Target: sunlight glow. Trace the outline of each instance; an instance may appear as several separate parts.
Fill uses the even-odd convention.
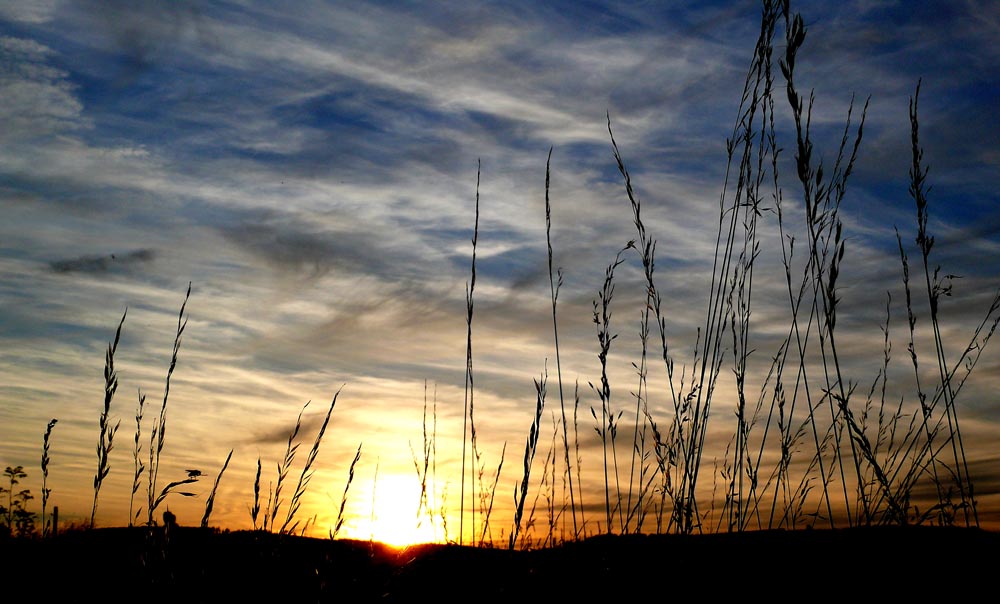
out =
[[[368,489],[368,500],[373,506],[370,517],[362,519],[352,537],[369,539],[397,547],[436,541],[434,528],[431,524],[426,513],[422,513],[420,518],[417,517],[421,488],[416,476],[396,475],[378,476],[373,498],[372,489]]]

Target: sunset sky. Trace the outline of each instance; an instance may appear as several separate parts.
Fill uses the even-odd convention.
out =
[[[485,483],[491,484],[506,443],[492,523],[497,541],[510,532],[514,491],[537,398],[533,381],[548,371],[548,393],[528,504],[542,491],[534,521],[544,525],[545,490],[537,491],[559,407],[546,247],[545,166],[551,146],[552,262],[565,273],[558,309],[561,362],[567,405],[579,382],[579,436],[591,532],[602,517],[603,468],[591,407],[600,415],[598,344],[592,309],[608,265],[636,232],[607,129],[607,115],[643,206],[645,226],[657,242],[657,270],[677,372],[690,363],[698,329],[704,322],[727,153],[761,17],[758,2],[331,2],[38,0],[0,3],[0,466],[23,465],[39,512],[43,432],[54,417],[48,484],[64,524],[89,522],[104,383],[104,353],[127,307],[116,363],[120,383],[110,417],[121,421],[96,516],[98,526],[127,525],[138,390],[147,395],[142,447],[160,407],[181,302],[191,281],[187,324],[170,387],[160,487],[197,468],[206,474],[189,499],[171,495],[164,501],[182,524],[198,524],[214,479],[231,449],[234,457],[219,486],[211,524],[248,529],[258,456],[265,498],[297,416],[306,402],[299,452],[284,493],[289,497],[325,411],[340,392],[300,515],[323,537],[336,520],[351,461],[361,445],[342,535],[368,539],[444,539],[440,521],[413,538],[420,493],[413,455],[422,457],[422,409],[437,410],[435,505],[446,512],[449,539],[458,539],[466,350],[466,287],[470,278],[478,164],[481,160],[479,232],[473,327],[474,401]],[[932,262],[954,276],[952,296],[941,301],[941,322],[948,360],[957,361],[1000,283],[1000,5],[978,1],[818,0],[791,3],[810,29],[796,67],[799,90],[814,90],[815,159],[833,162],[852,96],[871,99],[858,160],[841,210],[846,240],[837,330],[847,376],[865,393],[882,363],[886,292],[891,292],[892,394],[911,413],[915,402],[896,228],[917,271],[916,212],[908,191],[911,156],[908,104],[920,79],[920,139],[929,167]],[[1000,353],[991,343],[958,397],[958,411],[983,523],[1000,529]],[[614,408],[634,422],[639,317],[645,293],[639,258],[632,252],[617,272],[610,371]],[[788,308],[775,214],[764,212],[751,339],[763,369],[789,327]],[[707,504],[734,425],[731,358],[724,362],[702,472]],[[777,102],[785,211],[801,227],[801,187],[794,178],[791,116],[779,71]],[[925,292],[915,298],[919,353],[933,385],[933,348]],[[661,426],[669,423],[669,402],[661,365],[650,382],[650,409]],[[775,55],[784,52],[784,31],[778,28]]]

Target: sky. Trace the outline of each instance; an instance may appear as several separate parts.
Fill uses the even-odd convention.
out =
[[[98,527],[128,524],[138,399],[147,396],[140,441],[144,460],[154,419],[159,415],[181,304],[188,318],[171,378],[157,490],[197,468],[205,477],[163,500],[181,524],[198,524],[215,478],[233,450],[215,498],[212,525],[250,529],[258,458],[262,501],[274,487],[291,429],[303,410],[298,451],[285,485],[282,517],[325,413],[337,397],[298,517],[315,536],[329,536],[349,483],[340,536],[386,540],[449,540],[472,539],[472,519],[461,520],[463,433],[466,403],[467,289],[470,283],[478,181],[479,214],[472,327],[473,401],[483,484],[497,483],[489,535],[500,542],[511,533],[516,488],[537,401],[534,380],[548,379],[525,516],[544,528],[549,502],[565,502],[565,467],[548,462],[560,418],[558,372],[569,414],[578,383],[578,434],[588,533],[603,530],[603,452],[591,408],[601,413],[599,346],[593,311],[608,266],[636,232],[608,132],[608,117],[656,246],[656,269],[676,371],[689,370],[707,308],[719,215],[726,179],[726,141],[732,135],[761,19],[757,2],[196,2],[35,0],[0,5],[0,465],[24,465],[33,510],[40,511],[42,434],[53,417],[47,484],[63,524],[89,523],[104,395],[104,354],[127,308],[114,363],[120,383],[108,416],[119,424],[95,515]],[[887,293],[892,341],[888,398],[911,415],[916,405],[897,231],[910,259],[923,384],[934,389],[934,349],[909,182],[911,147],[908,105],[920,81],[919,132],[928,174],[932,265],[957,278],[940,305],[942,340],[950,363],[960,357],[1000,286],[1000,49],[1000,6],[976,1],[815,0],[791,3],[809,29],[794,76],[801,92],[813,91],[814,158],[832,166],[853,96],[852,132],[869,97],[862,141],[841,210],[846,247],[839,283],[838,342],[859,406],[882,365]],[[956,401],[982,524],[1000,529],[1000,354],[987,346]],[[639,257],[630,249],[616,273],[608,373],[619,422],[619,465],[627,476],[635,415],[640,316],[646,292]],[[760,215],[760,260],[754,275],[750,390],[757,389],[791,322],[774,204]],[[735,416],[732,337],[728,336],[699,482],[706,530],[717,525]],[[807,241],[793,162],[795,141],[782,75],[776,68],[775,101],[785,228],[796,233],[798,275]],[[563,271],[557,314],[560,358],[556,366],[545,222],[546,162],[550,150],[552,264]],[[647,404],[659,426],[668,426],[672,411],[663,365],[651,364]],[[428,436],[435,437],[427,480],[434,519],[419,508],[425,413]],[[465,480],[466,510],[474,508],[472,479]],[[784,29],[778,28],[774,54],[784,53]],[[820,514],[815,489],[804,508]],[[146,502],[144,481],[132,509]]]

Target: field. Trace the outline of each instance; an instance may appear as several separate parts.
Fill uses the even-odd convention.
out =
[[[452,602],[472,598],[482,601],[591,601],[595,598],[629,601],[675,597],[743,597],[752,590],[777,598],[828,597],[870,601],[883,598],[956,599],[980,597],[993,592],[996,565],[1000,560],[1000,535],[980,530],[932,527],[887,527],[834,530],[776,531],[706,535],[605,535],[546,549],[519,551],[436,544],[397,549],[366,541],[317,539],[258,532],[220,532],[181,528],[165,541],[162,532],[142,529],[105,529],[68,533],[48,542],[8,543],[2,548],[4,567],[21,590],[31,585],[39,595],[66,601],[166,601],[411,602],[420,597]]]

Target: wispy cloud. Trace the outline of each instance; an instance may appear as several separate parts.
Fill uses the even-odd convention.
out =
[[[0,118],[5,124],[0,136],[0,143],[6,145],[43,140],[47,137],[74,130],[87,124],[87,120],[82,116],[83,106],[75,95],[75,88],[70,81],[68,72],[52,65],[49,61],[56,55],[52,49],[34,40],[4,35],[0,37],[0,92],[5,100],[0,110]]]
[[[154,250],[148,249],[139,249],[120,254],[111,254],[103,256],[82,256],[72,259],[55,260],[49,263],[55,273],[71,273],[76,272],[98,274],[113,272],[128,272],[154,260],[155,256]]]

